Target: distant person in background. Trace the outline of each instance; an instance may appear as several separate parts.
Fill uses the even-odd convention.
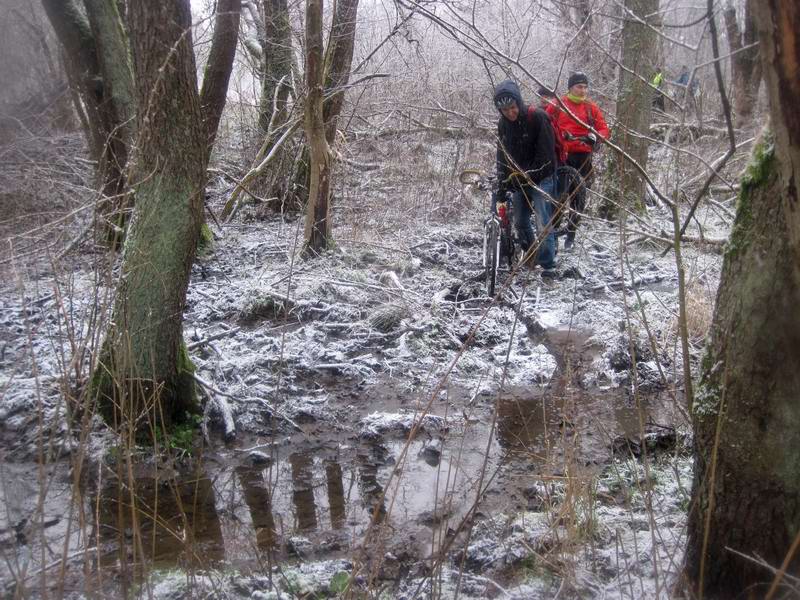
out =
[[[665,112],[665,97],[662,89],[664,78],[662,69],[658,68],[651,81],[651,85],[655,90],[651,105],[662,112]]]
[[[674,98],[677,104],[686,107],[693,104],[696,114],[698,123],[702,123],[703,119],[702,108],[702,99],[699,94],[699,82],[687,65],[682,65],[681,70],[678,77],[674,83],[677,87],[674,94]]]
[[[680,92],[682,97],[684,89],[688,88],[689,93],[691,96],[695,96],[698,90],[699,82],[695,77],[690,80],[691,73],[687,65],[682,65],[680,73],[678,78],[675,82],[676,85],[681,86]]]
[[[553,102],[546,110],[554,121],[557,129],[562,134],[567,157],[566,164],[576,169],[581,175],[587,187],[591,187],[594,175],[592,161],[593,152],[598,141],[609,138],[609,130],[601,110],[589,97],[589,80],[584,72],[576,72],[571,74],[568,80],[568,93],[560,99],[566,110]],[[573,247],[578,219],[576,215],[573,225],[566,234],[565,249]]]

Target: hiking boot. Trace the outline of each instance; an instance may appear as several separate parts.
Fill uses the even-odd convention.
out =
[[[554,267],[550,269],[543,269],[541,273],[541,278],[546,281],[553,281],[558,277],[558,273]]]

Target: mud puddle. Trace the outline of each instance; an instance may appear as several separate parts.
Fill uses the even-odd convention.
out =
[[[115,484],[107,486],[89,500],[99,509],[99,533],[111,565],[119,559],[148,562],[156,566],[189,565],[201,568],[217,565],[249,566],[274,560],[348,558],[360,549],[398,552],[416,560],[432,555],[458,526],[479,498],[479,513],[499,513],[525,509],[525,490],[538,482],[564,476],[576,468],[597,470],[612,459],[612,441],[619,436],[637,436],[642,421],[668,418],[669,409],[654,398],[640,407],[620,405],[619,391],[563,398],[525,388],[508,390],[497,400],[497,422],[493,430],[489,413],[480,419],[439,416],[444,424],[439,431],[424,431],[408,443],[400,431],[388,431],[366,440],[356,436],[332,436],[323,444],[310,445],[298,439],[223,452],[192,463],[192,471],[160,480],[150,477],[137,478],[134,493]]]
[[[73,497],[66,464],[61,464],[41,505],[46,524],[61,514],[63,519],[22,539],[15,531],[25,519],[36,521],[37,507],[32,490],[39,489],[36,465],[21,465],[10,476],[17,488],[30,490],[5,499],[9,508],[0,518],[3,551],[19,559],[0,566],[0,574],[5,581],[37,573],[60,555],[75,556],[75,548],[93,548],[73,561],[97,578],[99,588],[111,581],[134,581],[150,569],[192,568],[261,569],[280,562],[395,555],[408,566],[433,555],[446,546],[468,516],[512,514],[530,507],[528,489],[542,482],[573,476],[577,470],[591,474],[612,460],[615,438],[638,437],[645,422],[652,421],[668,425],[674,422],[667,396],[649,396],[634,404],[622,389],[582,388],[578,380],[602,351],[589,332],[554,325],[536,334],[558,362],[557,374],[548,386],[510,387],[499,393],[477,395],[455,386],[435,400],[414,439],[407,439],[420,414],[405,389],[382,383],[368,386],[337,377],[328,381],[332,398],[329,415],[300,422],[301,431],[288,435],[241,436],[234,447],[218,446],[175,461],[157,459],[129,470],[119,463],[99,469],[81,493]]]

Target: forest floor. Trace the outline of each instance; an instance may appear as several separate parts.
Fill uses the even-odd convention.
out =
[[[543,281],[537,269],[523,269],[514,279],[504,270],[497,298],[488,298],[481,274],[482,220],[489,206],[483,194],[448,183],[425,195],[404,190],[393,167],[348,174],[335,204],[335,249],[315,259],[300,258],[301,220],[262,215],[257,207],[244,207],[194,265],[184,322],[187,345],[207,394],[204,427],[160,442],[170,450],[156,456],[143,450],[129,462],[98,418],[86,419],[82,437],[66,427],[64,393],[86,373],[79,342],[96,339],[111,299],[110,275],[100,277],[103,254],[87,251],[58,264],[47,260],[35,267],[12,263],[0,294],[0,491],[5,509],[0,516],[0,597],[20,582],[35,596],[45,587],[76,597],[88,588],[114,597],[123,586],[154,597],[313,598],[367,592],[370,597],[627,598],[670,597],[681,565],[692,472],[677,328],[677,272],[674,258],[655,238],[672,229],[668,208],[652,205],[634,234],[593,218],[584,222],[573,251],[560,250],[557,278]],[[723,260],[716,245],[686,244],[685,248],[693,364],[699,360]],[[731,226],[724,213],[703,208],[696,218],[716,240]],[[138,507],[134,522],[126,516],[131,502]],[[222,202],[221,189],[215,189],[213,207]]]

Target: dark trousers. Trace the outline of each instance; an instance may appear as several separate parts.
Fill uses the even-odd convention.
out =
[[[563,217],[567,219],[566,232],[568,237],[574,238],[575,232],[580,221],[580,215],[585,211],[587,198],[587,190],[591,185],[594,175],[592,164],[592,153],[572,153],[567,156],[566,165],[575,169],[580,175],[583,180],[583,186],[572,174],[561,172],[558,181],[558,196],[561,200]]]

